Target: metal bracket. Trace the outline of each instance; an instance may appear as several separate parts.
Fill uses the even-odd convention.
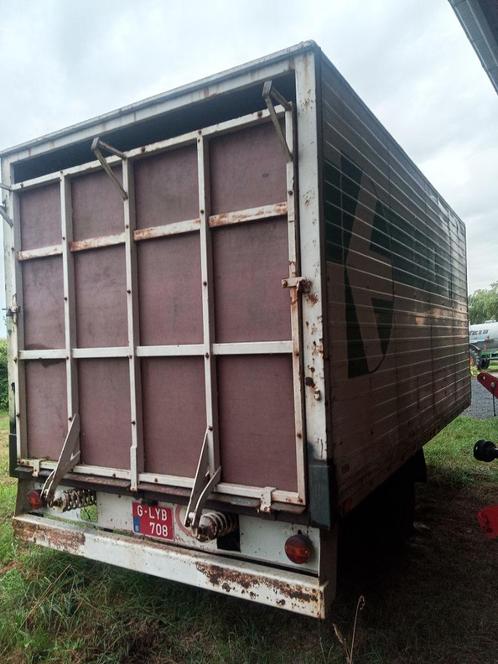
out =
[[[41,468],[41,463],[46,459],[33,459],[29,461],[32,466],[33,468],[32,474],[32,477],[36,478],[39,476]]]
[[[292,151],[290,150],[274,107],[273,100],[282,106],[285,110],[290,111],[292,110],[292,103],[286,100],[279,91],[274,88],[272,80],[266,80],[263,86],[262,95],[267,107],[276,132],[285,154],[287,162],[291,162],[293,159]]]
[[[12,228],[13,226],[13,220],[9,217],[5,200],[0,206],[0,215],[7,224]],[[10,186],[0,183],[0,188],[10,193],[12,190]]]
[[[260,504],[259,511],[265,513],[271,513],[272,495],[273,491],[275,491],[276,487],[265,487],[262,492],[260,500]]]
[[[65,475],[72,470],[79,461],[80,457],[79,441],[80,425],[79,415],[76,413],[73,417],[56,466],[47,479],[43,487],[41,495],[43,499],[49,506],[54,498],[55,490]]]
[[[125,160],[127,156],[122,152],[101,140],[100,137],[96,137],[92,142],[91,149],[102,166],[103,169],[120,191],[123,200],[128,200],[128,194],[113,172],[102,153],[102,149]]]
[[[311,281],[303,277],[289,277],[282,279],[282,288],[296,288],[298,293],[309,293],[311,289]]]
[[[219,467],[212,473],[209,462],[209,436],[213,434],[209,427],[206,430],[190,498],[185,515],[184,525],[190,528],[195,536],[202,512],[203,507],[219,480],[221,475],[221,467]]]
[[[13,222],[11,218],[9,217],[6,206],[4,204],[0,204],[0,215],[5,222],[12,228],[13,226]]]
[[[17,316],[21,308],[19,305],[18,306],[15,293],[12,297],[12,303],[10,307],[3,308],[6,312],[6,317],[11,318],[14,325],[17,323]]]

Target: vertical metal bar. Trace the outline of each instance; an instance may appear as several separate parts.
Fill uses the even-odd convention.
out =
[[[210,198],[210,186],[208,144],[201,134],[197,140],[200,235],[201,271],[202,287],[203,328],[205,355],[204,363],[206,404],[207,435],[209,456],[209,469],[212,476],[220,465],[219,450],[217,389],[215,360],[212,350],[212,344],[214,340],[214,309],[212,267],[212,253],[211,232],[209,228]]]
[[[302,347],[301,320],[301,297],[296,287],[289,290],[291,303],[291,323],[293,387],[296,446],[297,488],[299,499],[304,502],[306,488],[304,432],[304,417],[302,363],[301,351]],[[294,126],[293,109],[285,111],[285,132],[286,142],[290,153],[295,156],[286,164],[288,241],[289,263],[289,277],[294,278],[300,276],[299,254],[298,250],[299,236],[298,218],[296,211],[296,160],[294,148]]]
[[[24,315],[22,265],[16,258],[17,252],[21,250],[20,202],[19,193],[11,192],[9,196],[9,215],[13,222],[13,226],[11,230],[11,255],[14,268],[12,274],[12,292],[11,301],[6,302],[7,307],[17,308],[16,314],[12,312],[10,330],[11,347],[14,360],[14,396],[16,427],[17,458],[26,458],[28,454],[26,431],[26,404],[25,363],[19,361],[19,351],[24,349],[24,326],[23,319]],[[4,232],[8,232],[4,226]]]
[[[133,232],[135,228],[135,205],[133,167],[133,162],[125,158],[122,167],[122,175],[123,187],[129,196],[123,201],[124,209],[125,254],[126,274],[127,312],[129,355],[130,406],[131,426],[130,471],[130,489],[135,492],[138,488],[139,475],[144,469],[143,434],[142,417],[142,398],[140,361],[136,353],[136,348],[139,344],[139,318],[136,244],[133,238]]]
[[[73,240],[72,206],[71,195],[71,180],[66,176],[61,176],[60,181],[61,223],[62,251],[63,279],[64,307],[64,319],[66,362],[67,408],[68,423],[72,422],[74,416],[79,412],[78,393],[77,363],[73,356],[73,350],[76,345],[76,322],[74,276],[74,257],[70,250],[70,244]]]
[[[326,350],[326,323],[327,303],[325,299],[325,274],[324,247],[322,235],[320,188],[320,154],[319,99],[317,93],[318,73],[317,56],[313,50],[296,58],[296,114],[298,126],[296,152],[299,156],[299,182],[298,203],[300,231],[300,251],[301,275],[311,283],[311,293],[302,299],[303,339],[303,367],[313,382],[313,388],[305,391],[306,438],[307,450],[317,460],[326,460],[331,452],[327,447],[327,421],[324,347]]]

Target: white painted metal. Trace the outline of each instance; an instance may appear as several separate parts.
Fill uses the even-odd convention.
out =
[[[76,344],[76,320],[74,274],[74,261],[69,248],[73,238],[72,208],[71,195],[71,181],[66,177],[62,175],[60,182],[62,257],[63,275],[64,309],[65,350],[66,368],[67,400],[67,414],[69,427],[79,410],[77,366],[73,356],[73,349]]]
[[[139,241],[174,235],[199,231],[200,227],[200,219],[195,219],[176,222],[164,225],[134,230],[134,240]]]
[[[17,260],[22,261],[39,258],[60,255],[62,252],[62,245],[58,244],[50,246],[23,251],[23,250],[16,252]]]
[[[110,467],[99,466],[95,466],[84,464],[74,466],[72,471],[73,473],[85,475],[90,475],[98,477],[106,477],[126,480],[130,480],[130,471],[123,469],[118,469]],[[19,463],[21,466],[32,467],[37,467],[42,470],[53,470],[56,466],[58,462],[54,461],[25,458],[24,457],[19,459]]]
[[[302,376],[300,370],[300,330],[299,305],[293,306],[292,321],[292,340],[213,344],[213,328],[214,322],[212,294],[210,286],[213,277],[209,227],[235,223],[256,222],[260,219],[288,214],[289,238],[290,278],[297,276],[296,218],[294,184],[294,166],[290,164],[287,171],[288,191],[287,201],[257,208],[235,211],[220,215],[209,215],[209,161],[207,155],[208,142],[205,137],[247,126],[269,121],[268,111],[251,114],[178,137],[124,153],[126,158],[123,182],[126,190],[130,187],[132,166],[130,159],[196,141],[198,153],[199,183],[199,218],[154,228],[136,230],[133,226],[133,198],[125,202],[125,233],[69,244],[70,251],[90,249],[125,242],[127,263],[128,319],[130,347],[78,348],[72,347],[71,359],[119,357],[128,357],[130,364],[130,385],[135,396],[142,391],[137,388],[138,357],[204,355],[206,388],[206,402],[210,467],[214,472],[219,466],[219,449],[217,419],[217,391],[215,371],[215,355],[289,353],[293,359],[298,477],[298,492],[272,491],[273,500],[288,503],[304,503],[304,443],[301,392]],[[201,263],[203,302],[204,344],[161,346],[137,346],[138,336],[137,306],[133,299],[136,292],[136,267],[133,267],[135,242],[155,237],[199,230],[201,249]],[[137,454],[142,445],[141,434],[138,430],[132,439],[131,488],[136,489],[138,482],[143,480],[141,453]],[[68,180],[67,175],[85,172],[101,167],[97,161],[58,173],[15,185],[17,189],[40,185],[50,180],[51,176]],[[220,493],[232,491],[234,496],[261,498],[264,487],[244,487],[224,484]],[[287,139],[293,146],[292,113],[277,106],[276,111],[279,117],[285,115]],[[28,351],[27,355],[19,354],[22,359],[42,358],[66,353],[63,348],[52,351]],[[138,396],[132,406],[132,427],[138,427],[141,422]],[[182,486],[181,478],[170,476],[154,477],[154,481],[175,486]],[[96,475],[109,476],[108,469],[94,468]],[[111,164],[121,159],[112,156],[106,161]],[[192,479],[187,486],[192,487]],[[83,472],[79,466],[77,472]]]
[[[160,577],[272,606],[277,606],[295,612],[319,618],[325,617],[325,593],[326,583],[321,584],[317,576],[231,558],[163,543],[159,546],[154,542],[131,536],[105,532],[91,527],[79,527],[73,524],[54,520],[32,515],[16,516],[14,527],[19,536],[27,541],[139,572],[144,572]]]
[[[322,281],[322,246],[320,234],[320,198],[318,145],[319,135],[317,108],[316,67],[315,53],[309,52],[301,55],[296,63],[296,72],[297,152],[299,159],[299,197],[298,206],[300,230],[300,249],[301,275],[311,283],[311,292],[302,299],[303,336],[303,365],[306,375],[311,377],[314,387],[305,388],[305,405],[306,439],[316,459],[326,459],[328,454],[326,432],[325,385],[324,342],[325,329],[323,317],[327,307],[323,301],[324,287]]]
[[[287,202],[282,202],[276,204],[241,210],[214,215],[209,216],[209,226],[212,227],[224,226],[261,220],[266,220],[274,217],[283,216],[287,213]]]
[[[236,355],[259,354],[279,354],[292,352],[293,342],[290,340],[283,341],[251,342],[214,343],[212,348],[214,355]]]
[[[37,360],[47,360],[66,359],[67,355],[66,349],[41,349],[37,350],[19,350],[18,355],[18,359],[22,361]]]
[[[11,236],[11,261],[13,268],[11,275],[13,279],[10,303],[7,299],[6,305],[11,307],[11,314],[10,336],[12,357],[17,358],[20,350],[24,349],[23,292],[22,265],[15,258],[16,253],[22,249],[20,223],[20,208],[19,193],[11,191],[8,200],[8,213],[13,222],[13,226],[9,233],[5,228],[6,237]],[[17,449],[18,457],[25,455],[27,450],[26,425],[27,420],[26,413],[26,401],[25,368],[24,363],[14,360],[14,395]]]
[[[71,241],[70,246],[70,252],[76,252],[123,244],[126,242],[125,232],[120,234],[110,235],[75,241]]]
[[[128,160],[124,160],[122,174],[123,187],[127,194],[123,202],[124,209],[126,284],[127,300],[127,315],[129,354],[129,364],[131,435],[130,462],[131,489],[136,492],[138,485],[138,474],[143,471],[144,461],[142,422],[142,398],[140,362],[136,354],[136,347],[139,341],[139,315],[136,246],[132,236],[135,229],[135,204],[133,170],[133,164]]]
[[[171,357],[204,355],[205,350],[204,344],[189,344],[185,345],[170,345],[148,346],[138,346],[136,353],[138,357]]]
[[[302,316],[301,295],[296,281],[296,287],[289,288],[291,311],[293,387],[296,455],[298,490],[299,499],[304,503],[306,495],[305,442],[303,393],[302,358]],[[296,280],[300,275],[300,263],[298,250],[299,242],[299,232],[298,217],[296,213],[296,187],[297,181],[295,152],[294,147],[295,132],[294,123],[294,111],[292,107],[285,114],[285,140],[289,153],[292,157],[286,164],[288,242],[289,262],[289,280]]]
[[[308,526],[270,519],[262,519],[255,515],[251,516],[243,514],[238,515],[240,551],[227,551],[218,545],[216,540],[201,542],[192,536],[189,530],[183,526],[185,506],[166,500],[159,502],[159,506],[169,507],[173,513],[174,543],[203,551],[228,555],[237,559],[244,558],[265,563],[275,564],[292,569],[316,573],[318,569],[320,545],[319,529]],[[97,491],[97,524],[99,528],[133,532],[132,502],[133,498],[125,494],[111,494]],[[287,558],[283,545],[287,538],[299,532],[307,536],[313,544],[315,555],[306,563],[296,565]]]
[[[194,482],[193,478],[170,475],[151,473],[141,473],[139,477],[140,482],[155,484],[162,486],[169,486],[192,489]],[[217,484],[213,497],[214,499],[218,495],[241,496],[247,498],[253,498],[259,502],[262,494],[262,488],[244,485],[221,482]],[[285,503],[297,503],[301,501],[298,493],[289,491],[279,490],[274,490],[271,495],[276,502]]]
[[[216,367],[212,352],[212,344],[214,337],[214,313],[212,267],[212,256],[211,237],[208,223],[210,204],[210,183],[208,146],[204,137],[199,135],[197,143],[198,179],[200,232],[200,248],[203,325],[205,389],[206,401],[206,441],[210,476],[214,477],[220,466],[219,450],[218,411],[217,396]]]
[[[77,359],[111,358],[128,357],[130,350],[128,346],[121,347],[107,347],[73,348],[73,357]]]
[[[54,468],[47,479],[42,490],[42,498],[50,505],[54,497],[56,489],[65,475],[71,471],[77,464],[80,458],[80,447],[79,443],[80,427],[80,422],[78,413],[74,413],[68,429],[66,437],[63,443],[59,458]]]

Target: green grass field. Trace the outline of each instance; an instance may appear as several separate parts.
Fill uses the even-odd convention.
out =
[[[149,664],[186,662],[203,663],[257,663],[262,662],[331,663],[347,661],[333,629],[333,621],[349,639],[358,595],[363,594],[367,604],[359,616],[354,657],[355,664],[453,664],[496,664],[498,649],[496,618],[498,614],[498,541],[487,540],[478,528],[474,514],[484,505],[498,503],[498,464],[479,464],[472,459],[472,442],[479,438],[498,439],[498,420],[477,421],[460,417],[426,447],[429,482],[419,488],[416,535],[400,552],[386,554],[366,569],[354,569],[342,576],[333,619],[325,624],[283,612],[86,561],[51,551],[19,545],[13,540],[10,521],[14,505],[15,481],[7,476],[7,417],[0,417],[1,435],[0,462],[0,663]]]

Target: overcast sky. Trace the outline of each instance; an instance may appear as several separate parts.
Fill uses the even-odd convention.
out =
[[[0,41],[1,71],[0,148],[16,144],[307,39],[315,39],[348,81],[466,223],[468,243],[469,290],[486,287],[498,277],[498,99],[447,0],[219,0],[181,2],[164,0],[0,0]]]

